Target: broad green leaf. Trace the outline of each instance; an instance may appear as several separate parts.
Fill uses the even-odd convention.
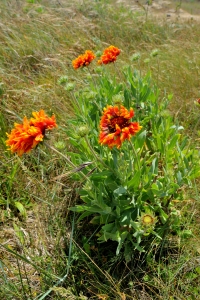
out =
[[[131,180],[128,181],[127,186],[128,188],[133,189],[137,189],[139,186],[141,182],[141,172],[139,169],[133,176]]]
[[[173,149],[176,144],[177,140],[178,141],[179,136],[177,133],[171,140],[168,146],[168,147],[169,150]]]
[[[15,203],[14,203],[16,208],[19,210],[20,214],[24,217],[26,217],[26,210],[24,206],[22,205],[24,204],[19,203],[21,202],[15,201]]]
[[[114,189],[114,193],[115,197],[118,197],[124,194],[127,194],[127,189],[121,186],[122,187],[120,187],[115,190]]]

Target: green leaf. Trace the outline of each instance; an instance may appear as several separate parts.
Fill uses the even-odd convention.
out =
[[[152,164],[150,170],[150,174],[154,174],[157,175],[158,171],[158,158],[157,157],[153,159]]]
[[[121,186],[122,187],[120,187],[115,190],[114,191],[114,196],[116,197],[120,196],[124,194],[127,194],[127,189],[125,189],[125,188]]]
[[[125,231],[121,233],[119,238],[118,241],[118,246],[116,251],[116,255],[118,255],[121,249],[126,238],[128,234],[128,231]]]
[[[177,141],[178,141],[179,135],[178,134],[174,136],[171,140],[168,146],[169,151],[170,150],[175,146]]]
[[[138,246],[140,245],[136,243],[132,243],[135,247],[135,249],[141,252],[145,252],[145,250],[140,246]]]
[[[143,131],[139,134],[137,136],[137,140],[136,138],[135,145],[136,149],[139,149],[137,148],[141,149],[144,144],[144,143],[146,139],[146,135],[147,131],[145,130]]]
[[[77,223],[79,222],[86,217],[92,214],[93,214],[93,212],[89,212],[87,211],[82,214],[80,214],[82,215],[78,218]]]
[[[87,206],[83,205],[77,205],[77,206],[69,208],[71,211],[77,212],[81,212],[85,210],[87,210]]]
[[[102,171],[104,172],[100,172],[96,174],[94,174],[89,178],[93,181],[97,181],[98,182],[102,181],[108,177],[109,176],[113,174],[109,171]]]
[[[24,205],[19,202],[17,200],[14,204],[17,209],[19,210],[20,214],[24,217],[26,217],[26,210],[24,206],[22,206]]]
[[[168,216],[164,211],[163,209],[159,209],[159,212],[160,218],[163,224],[167,221],[168,217]]]
[[[128,181],[127,186],[128,188],[133,189],[137,189],[139,186],[141,182],[141,171],[139,170],[137,171],[136,171],[132,179]]]

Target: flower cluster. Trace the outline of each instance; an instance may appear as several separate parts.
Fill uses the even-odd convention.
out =
[[[80,55],[74,60],[73,59],[72,64],[75,70],[76,69],[77,69],[81,67],[88,66],[92,61],[95,57],[94,53],[92,51],[88,50],[86,50],[84,54]]]
[[[45,135],[45,131],[48,129],[50,130],[57,126],[55,119],[55,116],[49,117],[45,114],[44,110],[40,110],[39,112],[34,112],[32,113],[33,117],[29,120],[25,117],[24,116],[23,123],[21,124],[14,123],[15,128],[13,129],[12,130],[10,134],[7,133],[8,140],[7,138],[6,143],[6,144],[11,152],[15,154],[15,152],[20,156],[25,153],[29,152],[40,143],[43,139]]]
[[[110,46],[104,50],[103,54],[100,59],[99,61],[98,59],[98,64],[107,64],[113,62],[115,62],[117,58],[117,57],[120,53],[120,49],[119,49],[116,47],[112,45]]]
[[[104,112],[101,118],[100,125],[100,130],[99,143],[103,145],[108,145],[110,149],[111,148],[115,147],[120,148],[124,140],[130,140],[131,136],[135,135],[142,127],[136,122],[130,122],[130,119],[134,116],[134,112],[132,108],[131,108],[129,112],[124,106],[114,106],[108,105],[105,109],[104,107]]]
[[[104,50],[103,54],[98,62],[98,64],[108,64],[116,61],[117,57],[120,53],[121,52],[120,49],[112,45],[110,46]],[[80,55],[75,59],[72,62],[74,69],[79,69],[77,68],[88,66],[95,58],[95,56],[93,52],[89,50],[86,50],[84,54]]]

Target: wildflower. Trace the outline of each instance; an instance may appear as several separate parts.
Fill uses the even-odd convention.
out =
[[[143,213],[140,218],[140,223],[145,227],[154,227],[155,224],[157,220],[155,216],[154,217],[153,213]]]
[[[31,149],[35,148],[41,141],[43,141],[45,134],[45,130],[47,129],[51,130],[53,128],[57,126],[55,119],[55,116],[49,117],[45,114],[44,110],[40,110],[39,112],[34,112],[32,113],[33,117],[29,121],[25,116],[22,124],[15,123],[14,126],[16,128],[12,129],[11,134],[7,134],[8,139],[6,140],[6,144],[8,148],[12,153],[16,153],[20,156],[25,153],[27,153],[31,151]]]
[[[32,112],[33,118],[30,119],[30,125],[33,126],[40,128],[43,135],[45,134],[45,130],[47,129],[50,130],[57,126],[55,119],[55,116],[49,117],[45,114],[44,110],[40,110],[39,112]]]
[[[113,62],[115,62],[117,58],[117,57],[120,53],[121,51],[117,47],[110,45],[112,46],[110,46],[104,50],[103,54],[100,59],[99,61],[98,59],[98,64],[107,64]]]
[[[110,105],[105,108],[104,109],[103,116],[101,117],[100,126],[100,130],[99,143],[104,145],[108,145],[110,149],[111,148],[115,147],[120,148],[124,140],[128,139],[129,141],[131,137],[131,136],[135,135],[142,127],[136,122],[130,122],[130,119],[134,116],[134,112],[132,108],[131,108],[129,112],[124,106],[112,106]]]
[[[88,50],[86,50],[84,54],[80,55],[74,60],[73,59],[72,64],[74,68],[75,69],[79,69],[77,68],[88,66],[92,61],[95,57],[94,53],[92,51]]]
[[[20,156],[24,153],[28,153],[31,149],[37,146],[37,144],[43,140],[44,136],[41,130],[41,128],[33,126],[31,126],[27,118],[25,117],[24,116],[23,123],[21,124],[14,123],[15,128],[13,129],[12,130],[10,134],[7,134],[8,138],[6,141],[6,144],[11,152],[13,153],[18,152],[16,153]]]

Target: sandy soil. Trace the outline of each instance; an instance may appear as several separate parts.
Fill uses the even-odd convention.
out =
[[[117,3],[122,3],[129,6],[131,11],[142,11],[140,10],[146,11],[146,12],[149,16],[154,17],[161,19],[165,19],[173,21],[179,20],[182,21],[192,21],[192,20],[196,21],[200,21],[200,15],[195,14],[191,14],[181,8],[180,6],[176,5],[170,1],[160,0],[151,0],[147,1],[137,0],[118,0]],[[148,6],[147,2],[151,3]]]

